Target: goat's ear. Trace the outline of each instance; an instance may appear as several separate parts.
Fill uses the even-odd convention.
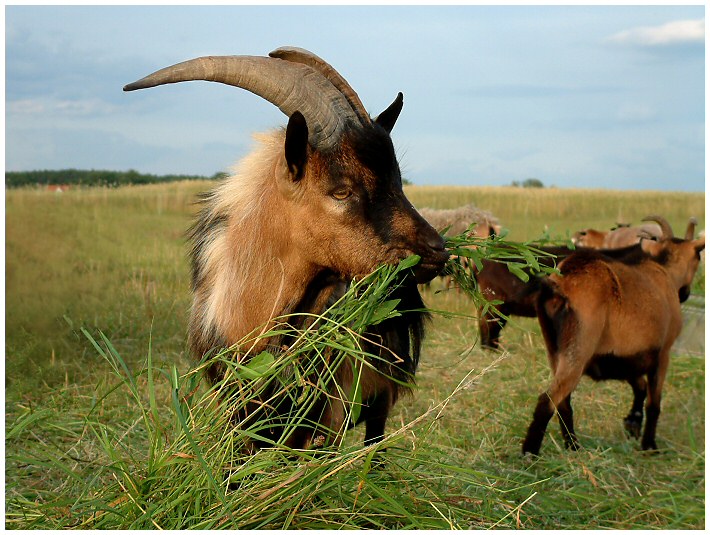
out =
[[[403,94],[399,92],[393,103],[375,118],[375,122],[383,128],[389,133],[391,132],[402,109],[403,105]]]
[[[663,248],[663,245],[658,241],[641,236],[640,245],[642,250],[652,256],[658,256]]]
[[[703,250],[704,250],[705,246],[705,241],[704,236],[703,238],[696,240],[693,241],[695,249],[698,253]]]
[[[286,131],[285,150],[285,156],[290,176],[293,181],[299,181],[304,175],[307,158],[308,134],[308,127],[304,117],[298,110],[291,115],[289,119]]]

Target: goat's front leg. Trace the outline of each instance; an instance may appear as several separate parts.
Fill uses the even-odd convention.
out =
[[[363,407],[364,414],[361,414],[361,419],[365,420],[365,434],[364,445],[369,446],[383,439],[385,432],[386,422],[393,404],[393,397],[391,389],[388,388],[383,391],[378,393],[372,400],[368,400],[367,406]]]
[[[487,312],[479,318],[479,328],[482,347],[490,349],[498,349],[500,344],[500,334],[506,322],[505,318],[499,317],[489,312]]]
[[[629,437],[638,439],[640,437],[643,419],[644,402],[646,397],[647,387],[646,379],[642,376],[629,379],[628,381],[632,388],[634,397],[631,409],[629,413],[624,420],[624,428]]]

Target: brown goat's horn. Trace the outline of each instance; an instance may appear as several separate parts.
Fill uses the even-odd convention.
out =
[[[673,232],[671,227],[667,220],[661,216],[657,215],[646,216],[642,221],[649,221],[658,223],[661,229],[662,233],[662,239],[667,240],[673,238]]]
[[[186,81],[201,80],[218,82],[245,89],[271,102],[289,117],[296,111],[301,112],[306,119],[309,130],[309,141],[315,148],[328,149],[336,145],[347,126],[361,122],[347,98],[319,71],[305,64],[258,56],[207,56],[186,61],[160,70],[124,87],[124,91],[130,91]]]
[[[697,219],[695,217],[691,217],[689,220],[687,227],[685,236],[685,240],[693,240],[697,223]]]
[[[296,47],[281,47],[269,53],[270,57],[276,58],[296,63],[300,63],[308,66],[319,72],[327,79],[343,94],[350,104],[354,112],[360,119],[363,125],[367,125],[371,124],[371,120],[362,102],[357,94],[346,80],[327,62],[315,54],[302,48]]]

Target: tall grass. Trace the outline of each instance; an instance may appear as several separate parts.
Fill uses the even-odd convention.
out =
[[[532,462],[520,458],[520,444],[538,397],[550,375],[538,327],[533,319],[515,318],[503,331],[504,353],[491,353],[479,349],[470,298],[455,291],[441,291],[437,282],[424,294],[427,307],[448,312],[434,317],[422,355],[413,396],[400,400],[389,421],[383,463],[374,462],[377,447],[362,448],[363,429],[349,430],[340,446],[309,453],[268,448],[248,457],[241,452],[245,432],[227,421],[228,411],[215,410],[215,392],[200,383],[200,366],[184,358],[189,279],[183,234],[194,210],[192,195],[210,185],[195,183],[130,188],[73,190],[63,194],[34,190],[12,190],[6,194],[6,527],[13,528],[451,528],[700,528],[704,526],[705,360],[676,347],[667,379],[658,431],[659,455],[647,455],[624,436],[622,421],[632,401],[626,384],[582,382],[573,396],[581,452],[566,452],[555,425],[550,426],[540,457]],[[560,237],[586,226],[607,227],[633,207],[633,220],[655,212],[667,217],[679,234],[692,214],[704,225],[703,195],[571,191],[500,188],[409,188],[407,194],[417,206],[453,206],[470,201],[497,214],[515,241],[539,238],[548,223],[551,235]]]
[[[289,331],[294,342],[276,355],[265,352],[235,362],[229,348],[181,376],[175,366],[155,370],[150,347],[144,367],[134,374],[109,339],[101,333],[99,341],[82,329],[97,353],[104,358],[119,381],[94,397],[87,415],[60,430],[81,427],[81,440],[58,458],[42,450],[10,454],[9,461],[17,467],[43,465],[70,477],[57,489],[45,493],[41,502],[28,500],[12,483],[7,524],[60,528],[75,527],[136,529],[229,528],[350,528],[354,527],[416,529],[459,527],[463,510],[448,499],[447,487],[441,484],[448,465],[412,454],[411,445],[402,443],[406,432],[430,420],[429,429],[423,428],[424,437],[431,432],[432,415],[440,416],[454,395],[470,386],[474,380],[469,373],[443,402],[439,403],[377,444],[363,448],[341,444],[347,421],[357,421],[361,402],[357,378],[352,392],[334,389],[336,370],[342,366],[372,366],[375,356],[365,353],[360,341],[367,328],[403,313],[389,297],[401,274],[419,260],[415,256],[394,267],[384,266],[372,275],[352,284],[348,292],[305,329],[297,332],[290,325],[293,319],[288,316],[260,335],[269,339]],[[343,400],[347,408],[346,420],[335,441],[313,450],[284,449],[280,444],[301,425],[316,426],[306,418],[323,395]],[[18,441],[52,413],[26,410],[9,427],[8,440]],[[106,402],[120,387],[134,409],[111,426],[101,416]],[[225,379],[213,387],[200,389],[203,367],[217,362],[226,367]],[[499,493],[486,475],[458,469],[459,480],[492,493]],[[250,442],[275,426],[284,429],[272,448],[253,451]],[[158,402],[159,382],[168,382],[172,413],[170,426]],[[295,410],[285,419],[268,408],[289,395]],[[394,498],[394,484],[410,486],[410,494]],[[373,457],[383,447],[389,447],[386,465]],[[93,449],[92,455],[72,452],[79,445]],[[249,339],[239,344],[241,353],[255,341]],[[265,403],[256,409],[249,406],[260,397]],[[77,463],[85,463],[85,469],[77,470]],[[492,519],[502,523],[508,515]],[[249,412],[248,419],[237,416]]]

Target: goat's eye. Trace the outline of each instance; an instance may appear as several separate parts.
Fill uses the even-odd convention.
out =
[[[332,192],[331,195],[336,200],[340,201],[344,200],[348,198],[352,195],[352,191],[348,189],[342,189]]]

